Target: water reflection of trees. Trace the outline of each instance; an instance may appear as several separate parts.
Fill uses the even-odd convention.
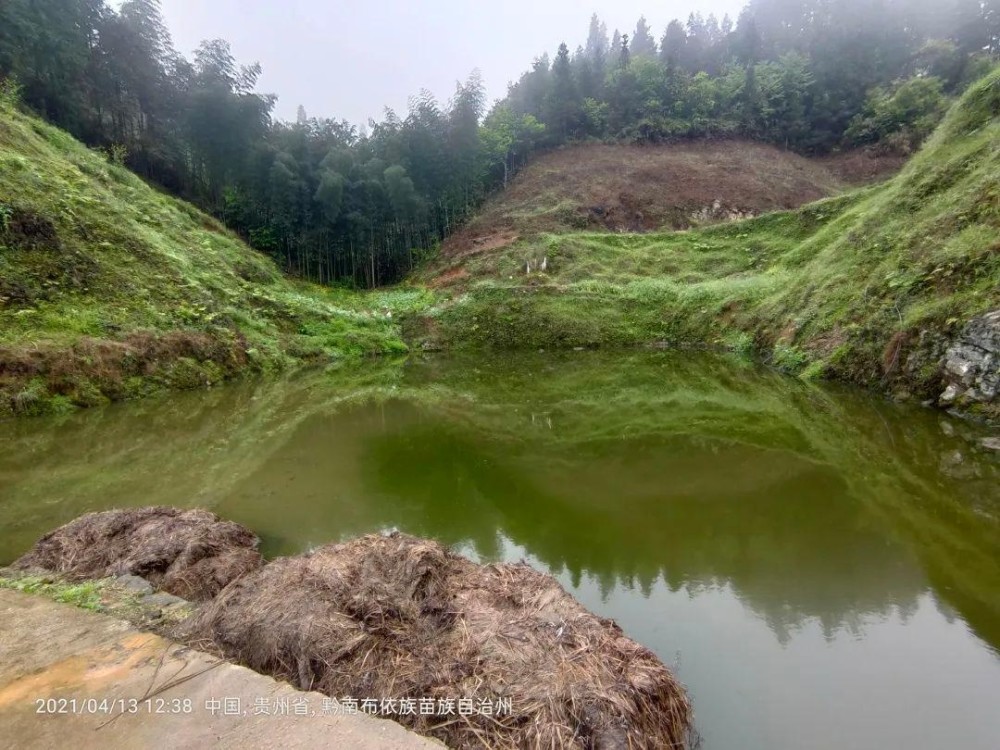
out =
[[[400,361],[381,361],[377,367],[297,374],[282,380],[253,380],[214,389],[180,393],[56,417],[4,422],[0,435],[0,566],[23,552],[39,535],[84,513],[104,508],[162,504],[216,508],[246,476],[269,464],[271,455],[295,437],[302,421],[391,393],[403,374]]]
[[[860,394],[810,386],[741,364],[693,354],[616,356],[589,354],[466,361],[443,359],[368,367],[361,371],[239,386],[75,415],[67,420],[16,423],[0,436],[0,558],[18,553],[42,532],[84,511],[111,505],[203,504],[256,529],[274,554],[387,526],[471,546],[486,559],[503,555],[502,534],[555,571],[598,579],[606,593],[622,585],[646,592],[660,579],[675,591],[729,585],[781,635],[814,616],[829,633],[865,617],[912,608],[927,579],[987,640],[1000,645],[999,478],[995,461],[974,453],[963,436],[942,434],[937,414],[894,406]],[[973,429],[955,423],[950,432]]]
[[[452,544],[470,544],[485,558],[499,556],[497,529],[557,573],[566,570],[576,584],[584,574],[597,578],[605,595],[618,586],[638,589],[647,594],[660,579],[672,590],[695,592],[727,582],[779,632],[815,616],[830,633],[856,613],[884,613],[896,606],[913,604],[923,590],[924,578],[905,549],[886,542],[886,529],[871,525],[860,502],[849,495],[843,482],[830,470],[791,455],[723,444],[713,446],[720,479],[756,479],[726,491],[725,482],[700,482],[704,446],[690,447],[686,438],[619,442],[603,446],[603,480],[555,461],[549,465],[534,446],[528,456],[496,451],[457,436],[416,429],[372,439],[366,458],[371,461],[365,476],[379,485],[377,506],[370,509],[384,521],[416,534],[437,536]],[[450,456],[446,466],[425,470],[441,454]],[[653,476],[658,469],[677,483],[657,484]]]
[[[659,576],[674,590],[728,582],[779,631],[810,617],[818,618],[827,632],[867,615],[912,610],[927,575],[938,591],[993,643],[1000,643],[1000,525],[1000,478],[995,461],[976,453],[962,436],[942,434],[937,414],[895,406],[861,394],[811,387],[776,375],[696,356],[666,356],[553,364],[548,357],[528,367],[458,368],[456,376],[438,370],[433,377],[453,388],[453,395],[424,401],[418,415],[400,418],[407,428],[380,433],[369,441],[367,478],[388,502],[385,512],[414,533],[447,535],[450,542],[469,541],[486,557],[496,555],[495,527],[555,570],[566,569],[575,578],[588,571],[607,589],[634,581],[644,590]],[[962,453],[963,476],[956,478],[941,458]],[[405,497],[413,512],[402,523],[397,500]]]

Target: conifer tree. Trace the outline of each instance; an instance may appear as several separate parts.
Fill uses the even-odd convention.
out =
[[[657,51],[657,45],[651,34],[648,24],[645,17],[641,17],[637,23],[636,29],[631,41],[630,48],[631,58],[637,58],[642,57],[655,58]]]

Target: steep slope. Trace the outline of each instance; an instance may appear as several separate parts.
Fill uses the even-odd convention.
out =
[[[406,349],[384,315],[363,311],[369,300],[287,281],[271,261],[250,249],[211,218],[188,205],[153,190],[132,173],[89,150],[63,132],[9,108],[0,106],[0,418],[11,413],[38,413],[142,395],[161,388],[203,386],[247,371],[275,369],[293,361],[339,358]]]
[[[639,146],[598,144],[568,146],[540,156],[515,177],[508,189],[491,198],[475,218],[445,242],[442,254],[446,259],[493,249],[542,232],[578,231],[582,229],[639,232],[679,229],[797,207],[839,193],[850,184],[858,184],[898,170],[901,160],[888,158],[879,159],[860,151],[819,160],[809,159],[769,145],[745,141],[729,140]]]
[[[941,354],[970,319],[1000,307],[1000,69],[969,90],[921,152],[892,181],[796,210],[697,231],[640,235],[568,232],[521,240],[500,250],[471,254],[443,269],[428,271],[428,281],[442,288],[447,298],[409,326],[410,335],[425,346],[484,345],[502,347],[594,346],[608,344],[707,343],[760,352],[786,369],[839,378],[925,397],[939,394]],[[996,404],[976,407],[995,416]]]

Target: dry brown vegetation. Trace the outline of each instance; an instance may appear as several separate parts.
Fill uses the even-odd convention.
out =
[[[487,202],[478,216],[445,243],[442,254],[449,259],[485,252],[512,244],[520,237],[535,233],[586,229],[636,232],[687,228],[695,224],[745,217],[782,209],[791,209],[834,194],[848,186],[884,178],[898,170],[902,163],[859,151],[822,159],[810,159],[764,144],[733,140],[639,146],[594,144],[569,146],[539,157],[523,170],[505,191]]]
[[[203,510],[153,507],[86,514],[41,538],[11,570],[56,576],[65,583],[130,574],[145,577],[154,587],[202,603],[195,615],[174,627],[171,636],[307,690],[318,690],[334,698],[375,699],[380,714],[457,748],[596,748],[648,750],[689,747],[693,712],[684,689],[651,651],[624,636],[615,622],[592,615],[552,578],[523,563],[480,565],[449,551],[442,544],[401,534],[373,535],[265,564],[257,550],[259,540],[250,530]],[[399,711],[400,699],[451,702],[451,711]],[[459,699],[474,710],[461,709]]]
[[[151,507],[138,509],[118,510],[86,514],[41,538],[31,550],[14,563],[13,569],[23,571],[41,570],[58,574],[70,581],[102,578],[129,574],[145,577],[154,587],[193,601],[210,599],[231,582],[262,565],[262,558],[257,549],[259,539],[244,527],[203,510],[183,510],[167,507]]]
[[[905,165],[910,157],[893,153],[881,154],[870,148],[852,150],[817,158],[815,162],[829,170],[834,177],[851,186],[860,186],[883,181],[895,176]]]
[[[434,542],[394,534],[366,537],[294,557],[278,559],[229,585],[215,600],[206,604],[184,637],[194,645],[215,650],[254,669],[334,697],[472,699],[477,707],[480,700],[510,699],[510,715],[389,715],[417,731],[440,738],[454,748],[666,748],[686,746],[692,711],[684,691],[666,667],[647,649],[625,637],[614,622],[593,616],[564,591],[554,579],[523,564],[477,565]]]

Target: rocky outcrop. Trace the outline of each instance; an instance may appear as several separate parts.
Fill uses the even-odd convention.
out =
[[[721,200],[716,199],[711,206],[706,206],[691,214],[690,219],[695,225],[739,221],[755,218],[758,214],[752,210],[744,210],[737,208],[724,206]]]
[[[1000,309],[972,320],[947,350],[943,364],[943,376],[946,387],[938,399],[943,406],[956,406],[966,408],[975,404],[995,404],[1000,394]]]

